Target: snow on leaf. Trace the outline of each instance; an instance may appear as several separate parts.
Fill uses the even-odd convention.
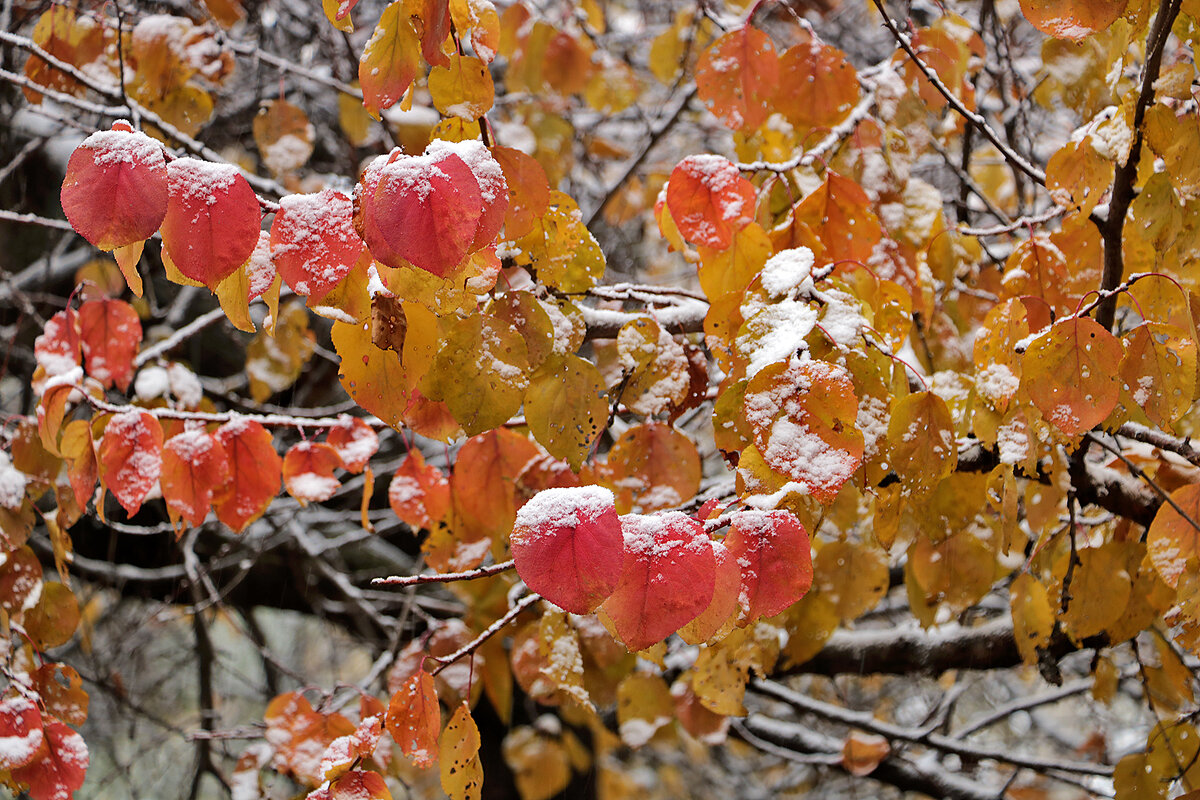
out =
[[[1152,422],[1169,429],[1171,424],[1183,416],[1192,404],[1196,386],[1197,342],[1183,330],[1164,323],[1149,321],[1132,330],[1120,367],[1121,378],[1132,394],[1134,401],[1145,410]]]
[[[857,401],[849,375],[845,368],[827,362],[793,360],[789,363],[777,363],[764,368],[747,385],[744,415],[753,432],[754,441],[768,466],[791,479],[798,490],[811,494],[824,504],[831,501],[842,485],[860,466],[863,453],[863,435],[856,427]]]
[[[714,115],[727,127],[735,130],[756,128],[766,120],[779,83],[779,59],[769,37],[764,33],[748,25],[727,33],[711,45],[702,53],[696,68],[696,84],[700,98]]]
[[[231,165],[216,164],[188,157],[175,159],[167,165],[169,195],[166,215],[161,226],[164,247],[171,261],[185,277],[203,284],[214,291],[222,281],[249,259],[259,239],[261,216],[258,200],[246,179]]]
[[[199,526],[207,515],[214,493],[224,485],[229,476],[229,460],[224,448],[217,439],[202,429],[183,431],[168,439],[163,448],[163,465],[161,479],[162,495],[169,509],[191,526]]]
[[[1178,585],[1181,576],[1188,567],[1188,560],[1200,558],[1200,500],[1200,483],[1179,487],[1169,494],[1173,503],[1164,503],[1159,509],[1149,528],[1146,541],[1149,558],[1164,581],[1173,588]],[[1183,516],[1176,510],[1176,506],[1183,511]]]
[[[107,489],[112,492],[129,516],[136,514],[144,498],[159,480],[162,463],[163,430],[158,421],[146,411],[131,410],[114,415],[105,427],[98,451],[99,477]]]
[[[636,672],[623,679],[617,690],[617,723],[621,741],[629,747],[637,748],[647,744],[658,730],[669,724],[674,718],[674,701],[667,685],[660,676]]]
[[[383,722],[380,716],[370,716],[363,719],[351,734],[338,737],[331,742],[322,756],[320,770],[325,780],[332,781],[347,773],[357,760],[371,757],[382,734]]]
[[[262,515],[278,493],[280,488],[282,461],[276,452],[270,432],[257,421],[238,417],[221,426],[214,435],[227,454],[229,462],[229,479],[214,498],[214,507],[218,518],[236,532],[241,532],[250,523]]]
[[[116,122],[112,130],[92,134],[79,145],[70,157],[61,191],[61,202],[68,221],[77,232],[99,249],[110,250],[147,239],[159,228],[167,211],[167,170],[161,144],[146,135],[132,130],[126,123]]]
[[[282,773],[293,776],[303,783],[315,787],[323,783],[322,758],[330,744],[340,737],[353,735],[356,727],[340,713],[325,714],[315,711],[307,699],[299,692],[290,692],[274,697],[263,714],[266,725],[265,739],[275,750],[273,765]]]
[[[336,450],[328,443],[301,441],[292,446],[283,459],[282,474],[284,485],[289,494],[305,505],[310,502],[322,502],[333,496],[341,486],[340,481],[335,477],[334,470],[344,466]]]
[[[738,511],[731,516],[730,529],[724,544],[741,570],[739,601],[742,611],[740,625],[747,625],[762,617],[774,616],[798,601],[812,586],[813,572],[810,546],[807,531],[797,518],[788,510],[768,511]]]
[[[1127,0],[1021,0],[1020,6],[1023,14],[1038,30],[1048,35],[1077,42],[1112,25],[1124,12]]]
[[[365,469],[370,459],[379,450],[379,439],[373,428],[360,418],[343,414],[338,416],[338,424],[329,430],[326,440],[337,452],[346,470],[354,474],[359,474]]]
[[[518,510],[510,541],[518,575],[530,588],[561,608],[576,614],[590,613],[614,591],[622,572],[624,545],[621,523],[617,515],[612,493],[598,485],[573,488],[552,488],[541,491]]]
[[[490,72],[486,64],[478,58],[453,54],[448,66],[436,66],[431,70],[428,81],[429,90],[434,104],[441,113],[448,116],[456,116],[473,123],[491,109],[495,98],[495,90]]]
[[[612,620],[617,633],[630,651],[641,651],[663,639],[697,617],[710,605],[715,583],[715,555],[702,523],[679,512],[666,512],[652,516],[628,514],[620,518],[625,544],[625,555],[620,579],[614,592],[601,606]]]
[[[1059,321],[1030,344],[1022,359],[1023,381],[1033,402],[1047,420],[1068,436],[1079,436],[1102,422],[1116,406],[1120,391],[1120,379],[1114,366],[1121,362],[1123,351],[1120,341],[1092,319],[1084,317],[1070,317]]]
[[[445,518],[450,508],[450,485],[445,475],[437,467],[427,464],[420,450],[412,449],[397,469],[389,486],[388,495],[389,504],[399,519],[415,529],[430,529]]]
[[[21,695],[15,695],[0,701],[0,769],[11,770],[29,763],[42,747],[44,739],[42,720],[42,716],[36,703]]]
[[[365,770],[352,770],[341,775],[307,795],[306,800],[392,800],[392,796],[383,777],[377,772]]]
[[[297,169],[305,164],[313,152],[314,128],[301,108],[282,99],[267,102],[252,121],[252,130],[254,139],[264,163],[272,173],[277,175]]]
[[[28,787],[28,794],[35,800],[71,800],[73,793],[82,786],[89,762],[88,750],[84,738],[61,722],[51,719],[44,727],[44,746],[37,757],[12,771],[12,778]]]
[[[685,157],[673,170],[666,188],[666,205],[676,226],[685,239],[692,243],[720,250],[727,249],[732,243],[734,233],[747,225],[754,217],[756,194],[754,186],[742,176],[734,164],[721,156],[705,154]]]
[[[365,246],[353,225],[353,204],[349,194],[331,189],[325,189],[315,194],[294,194],[283,197],[272,224],[270,257],[282,279],[298,294],[309,297],[316,303],[348,275],[357,262]]]

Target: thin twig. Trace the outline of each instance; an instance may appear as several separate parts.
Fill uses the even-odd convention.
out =
[[[14,222],[37,225],[45,227],[68,231],[74,230],[68,221],[43,217],[32,213],[21,214],[4,209],[0,209],[0,219]]]
[[[432,670],[431,674],[436,675],[459,659],[473,652],[486,641],[496,634],[520,614],[526,608],[542,598],[537,593],[531,593],[520,600],[503,616],[484,629],[476,638],[453,653],[443,657],[436,657],[440,665]]]
[[[226,314],[222,308],[218,307],[207,312],[176,331],[166,338],[150,346],[138,353],[134,360],[134,366],[139,367],[171,350],[208,326],[224,318]]]
[[[826,136],[814,147],[787,161],[781,162],[760,161],[750,162],[741,162],[736,165],[739,170],[749,172],[760,171],[785,172],[809,166],[839,144],[852,133],[859,123],[868,116],[875,103],[875,91],[872,86],[864,95],[858,104],[851,110],[846,118],[832,128]]]
[[[447,573],[424,574],[412,576],[395,576],[376,578],[371,581],[373,585],[408,586],[435,583],[443,583],[477,579],[502,573],[514,569],[515,562],[510,560],[504,562],[460,572]]]

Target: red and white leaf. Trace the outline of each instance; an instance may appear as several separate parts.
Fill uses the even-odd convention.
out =
[[[337,451],[346,470],[355,474],[362,473],[370,459],[379,450],[379,438],[375,431],[360,418],[347,415],[340,415],[338,425],[330,429],[325,441]]]
[[[183,275],[215,291],[218,284],[248,260],[259,239],[261,215],[258,199],[250,185],[234,166],[185,157],[173,160],[167,167],[169,193],[167,211],[161,227],[164,246],[171,261]]]
[[[403,753],[412,759],[416,766],[423,768],[430,766],[438,760],[438,739],[441,717],[434,681],[431,675],[421,668],[407,680],[391,697],[386,717],[386,728]]]
[[[163,430],[156,418],[145,411],[131,410],[114,415],[105,427],[98,451],[99,477],[107,489],[113,493],[128,515],[132,516],[140,509],[143,499],[159,480],[162,464]]]
[[[357,262],[365,246],[353,225],[353,202],[348,194],[330,189],[314,194],[293,194],[282,198],[270,230],[271,249],[270,255],[280,276],[297,294],[319,300],[347,276]]]
[[[213,500],[218,519],[238,533],[263,513],[278,493],[281,481],[282,460],[275,450],[271,434],[257,421],[241,418],[224,424],[213,434],[226,453],[229,461],[229,479]]]
[[[596,485],[571,488],[552,488],[539,492],[518,510],[510,542],[517,573],[529,588],[564,610],[579,614],[590,613],[614,591],[622,574],[624,546],[621,521],[616,512],[614,496],[611,491]]]
[[[321,502],[333,496],[340,487],[340,482],[334,475],[334,470],[342,467],[342,462],[335,449],[330,444],[302,441],[290,448],[283,461],[282,470],[283,482],[289,494],[304,504],[311,502]]]
[[[114,386],[126,392],[132,378],[135,357],[142,339],[143,332],[140,320],[134,308],[123,301],[106,298],[85,301],[78,310],[79,336],[87,374],[97,380],[107,388]]]
[[[42,716],[36,703],[26,697],[18,695],[0,701],[0,770],[11,770],[29,763],[43,746],[44,739]]]
[[[725,539],[725,546],[741,569],[739,600],[742,611],[741,624],[748,624],[762,617],[774,616],[801,599],[811,587],[813,580],[810,542],[805,528],[791,512],[784,510],[766,511],[739,511],[731,515],[730,530]]]
[[[399,519],[415,529],[428,529],[445,517],[451,507],[450,481],[441,470],[427,463],[419,450],[410,451],[395,473],[389,486],[388,495],[389,504]]]
[[[742,176],[734,164],[721,156],[707,154],[688,156],[675,167],[666,188],[666,204],[677,229],[689,242],[720,250],[730,247],[734,233],[747,225],[753,218],[756,198],[754,186]]]
[[[207,514],[215,492],[222,488],[229,477],[229,461],[225,449],[217,439],[202,429],[184,431],[167,440],[163,448],[163,466],[160,480],[163,497],[169,509],[193,527],[200,525]]]
[[[78,146],[69,159],[60,197],[66,217],[76,231],[99,249],[110,250],[150,238],[161,225],[167,210],[167,170],[161,144],[148,136],[134,131],[125,123],[118,122],[108,131],[93,133]]]
[[[680,512],[667,512],[659,515],[625,515],[620,518],[625,547],[622,573],[616,589],[601,606],[612,620],[619,636],[631,651],[640,651],[658,642],[698,616],[709,606],[714,591],[715,555],[702,523]]]

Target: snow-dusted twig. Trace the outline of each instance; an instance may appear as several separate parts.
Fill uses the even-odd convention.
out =
[[[873,87],[867,90],[858,104],[853,108],[845,119],[832,128],[829,132],[817,145],[793,158],[783,162],[758,161],[752,162],[740,162],[736,165],[739,170],[749,172],[761,171],[784,172],[803,167],[807,167],[833,149],[852,133],[859,123],[868,116],[875,103],[875,91]]]
[[[969,236],[996,236],[1011,233],[1025,228],[1029,226],[1037,226],[1061,216],[1067,212],[1066,208],[1055,206],[1039,214],[1019,217],[1004,225],[985,228],[960,227],[956,229],[958,233]]]
[[[431,674],[436,675],[459,659],[472,653],[485,642],[500,631],[512,621],[525,609],[542,598],[537,593],[531,593],[520,600],[504,615],[486,628],[473,640],[455,652],[443,657],[436,657],[435,660],[439,662],[439,666],[432,670]]]
[[[376,585],[407,586],[435,583],[443,583],[477,579],[506,572],[514,568],[514,561],[511,560],[495,564],[464,571],[451,573],[435,573],[410,576],[392,576],[372,579],[372,583]]]
[[[160,356],[182,343],[201,330],[226,317],[225,313],[222,308],[218,307],[207,312],[176,331],[166,338],[150,346],[138,353],[134,360],[134,366],[139,367]]]
[[[45,227],[69,231],[74,231],[68,221],[49,218],[30,213],[21,214],[4,209],[0,209],[0,219],[14,222],[37,225]]]

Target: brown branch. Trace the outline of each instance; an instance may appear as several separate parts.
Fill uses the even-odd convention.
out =
[[[1142,85],[1134,110],[1133,139],[1127,159],[1116,166],[1107,219],[1100,229],[1104,245],[1103,269],[1100,288],[1101,292],[1114,289],[1121,283],[1124,272],[1122,241],[1126,216],[1136,192],[1135,185],[1143,141],[1143,123],[1147,109],[1153,104],[1155,97],[1154,83],[1158,78],[1164,50],[1172,27],[1181,7],[1182,0],[1162,0],[1149,34],[1147,58],[1143,68]],[[1117,297],[1113,295],[1104,298],[1097,312],[1096,321],[1110,331],[1115,319]]]
[[[409,586],[433,583],[443,583],[477,579],[502,573],[514,569],[515,562],[511,560],[503,562],[460,572],[450,573],[438,573],[407,576],[394,576],[372,579],[372,585]]]
[[[432,670],[431,674],[436,675],[461,658],[472,653],[516,618],[526,608],[542,598],[537,593],[530,593],[517,602],[511,609],[481,632],[476,638],[455,652],[443,657],[434,657],[439,662],[439,666]]]

